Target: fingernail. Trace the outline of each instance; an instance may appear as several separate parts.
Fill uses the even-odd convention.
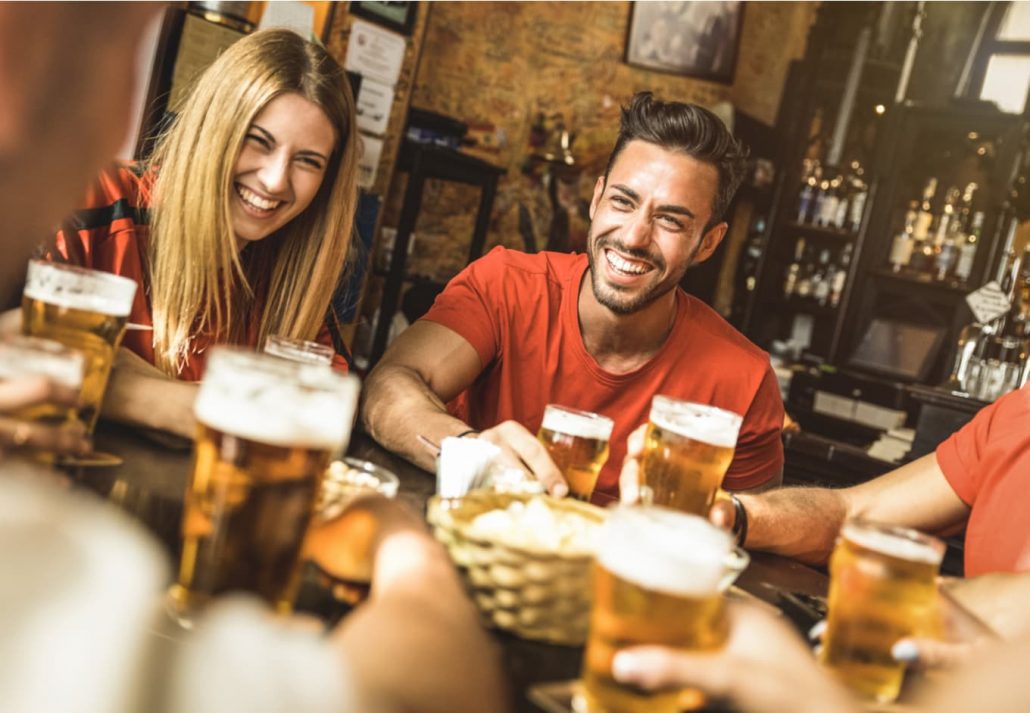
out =
[[[552,489],[552,496],[559,498],[564,498],[568,493],[568,488],[564,483],[560,483],[555,485]]]
[[[808,639],[813,640],[821,638],[826,628],[826,620],[824,619],[812,626],[808,633]]]
[[[906,639],[896,642],[893,646],[891,650],[892,657],[897,661],[903,663],[916,663],[919,659],[919,649],[915,642]]]
[[[629,653],[621,652],[615,655],[612,664],[612,674],[616,680],[624,681],[635,677],[642,672],[641,666],[636,657]]]

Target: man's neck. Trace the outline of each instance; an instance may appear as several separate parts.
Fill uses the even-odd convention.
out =
[[[598,302],[592,288],[589,268],[584,274],[580,286],[578,298],[578,315],[579,327],[586,350],[605,371],[616,374],[627,373],[640,368],[660,350],[671,332],[675,320],[677,308],[676,289],[671,290],[640,310],[629,314],[619,314]]]

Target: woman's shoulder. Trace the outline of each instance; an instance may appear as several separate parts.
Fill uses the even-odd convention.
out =
[[[83,209],[103,208],[122,200],[134,207],[148,207],[154,176],[153,171],[138,162],[118,162],[110,165],[99,173],[87,193]]]

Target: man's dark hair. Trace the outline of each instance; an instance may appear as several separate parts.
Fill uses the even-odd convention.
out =
[[[732,198],[745,176],[747,165],[748,150],[742,143],[735,139],[721,120],[710,111],[697,105],[673,101],[667,102],[655,99],[651,92],[640,92],[634,95],[628,106],[622,107],[620,131],[605,170],[605,184],[617,157],[631,140],[642,140],[672,151],[680,151],[698,160],[715,166],[718,172],[718,185],[713,201],[711,216],[705,231],[720,222]]]

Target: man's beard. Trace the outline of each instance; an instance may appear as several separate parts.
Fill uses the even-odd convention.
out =
[[[604,237],[597,237],[592,244],[588,242],[588,262],[590,270],[592,291],[598,303],[615,313],[621,315],[630,315],[642,310],[675,288],[680,280],[671,280],[650,285],[636,294],[627,294],[618,287],[606,283],[601,275],[601,267],[596,262],[603,259],[604,247],[611,247],[629,256],[646,260],[659,271],[665,270],[666,264],[664,258],[640,249],[631,249]],[[688,258],[687,267],[691,264],[700,245],[700,241]],[[625,294],[625,299],[619,299],[620,294]]]

